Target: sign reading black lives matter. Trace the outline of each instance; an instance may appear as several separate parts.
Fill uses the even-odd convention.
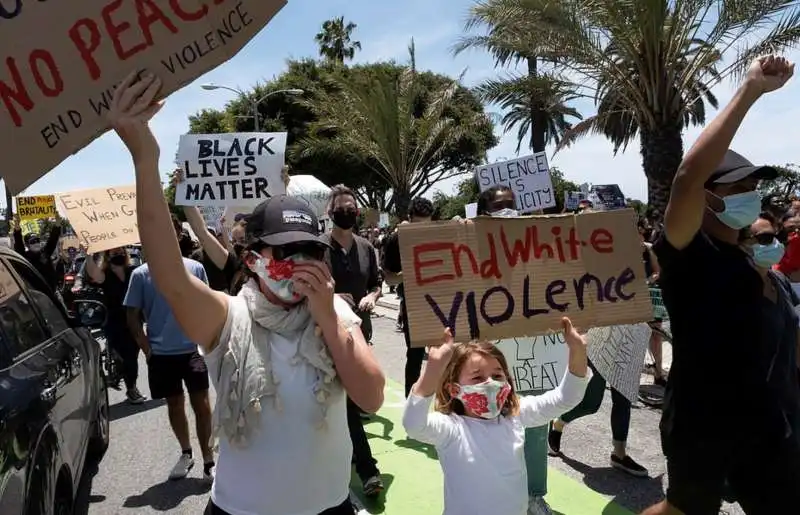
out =
[[[517,210],[521,213],[530,213],[552,207],[556,205],[555,195],[551,180],[547,158],[545,152],[540,152],[533,155],[495,163],[480,165],[475,169],[476,179],[482,192],[496,185],[503,185],[509,187],[514,192]]]
[[[282,174],[285,157],[286,133],[228,133],[204,135],[189,134],[181,136],[176,158],[178,166],[183,170],[184,180],[176,186],[175,205],[194,206],[255,206],[272,196],[287,193]]]

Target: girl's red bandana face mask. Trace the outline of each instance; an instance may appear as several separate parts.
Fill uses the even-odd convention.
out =
[[[511,391],[511,385],[507,382],[503,382],[492,379],[489,379],[485,382],[473,385],[459,385],[459,391],[455,398],[460,400],[470,412],[482,418],[489,419],[493,419],[500,415],[507,399]]]
[[[293,277],[296,264],[312,260],[301,254],[293,255],[281,260],[270,259],[251,251],[251,255],[254,259],[248,264],[248,268],[262,280],[270,291],[274,294],[281,300],[287,302],[298,302],[303,297],[294,291],[294,282]]]

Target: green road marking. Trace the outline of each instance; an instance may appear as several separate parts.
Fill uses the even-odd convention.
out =
[[[443,483],[441,470],[434,447],[408,439],[402,425],[403,387],[391,381],[387,381],[384,407],[364,423],[372,450],[382,474],[386,489],[377,499],[365,499],[362,494],[360,480],[353,471],[351,485],[352,492],[363,507],[362,514],[410,515],[441,515],[443,511]],[[550,466],[548,473],[548,494],[546,498],[557,515],[633,515],[633,513]]]

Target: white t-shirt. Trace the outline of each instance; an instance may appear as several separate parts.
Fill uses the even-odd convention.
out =
[[[431,412],[430,408],[433,397],[424,398],[411,394],[407,401],[403,418],[403,425],[409,437],[435,446],[444,475],[444,515],[484,514],[501,515],[525,515],[528,509],[527,472],[524,457],[525,428],[544,425],[581,403],[592,371],[582,379],[567,372],[559,387],[540,396],[520,396],[520,415],[511,417],[501,416],[491,420]]]
[[[233,515],[314,515],[343,503],[348,496],[351,471],[352,446],[347,425],[345,393],[334,396],[327,412],[326,428],[316,429],[312,421],[320,408],[311,391],[318,373],[306,363],[290,364],[297,350],[300,333],[292,340],[272,332],[270,336],[272,367],[278,381],[278,390],[283,410],[278,412],[271,401],[261,402],[261,427],[254,431],[246,448],[233,447],[224,437],[220,438],[215,480],[211,494],[214,504]],[[228,341],[233,323],[251,318],[244,298],[232,297],[229,302],[228,317],[217,348],[204,357],[215,389],[221,365],[221,360],[228,348]],[[351,323],[361,322],[344,300],[336,296],[335,308],[340,317]]]

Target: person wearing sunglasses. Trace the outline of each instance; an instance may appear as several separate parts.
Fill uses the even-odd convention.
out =
[[[355,515],[349,499],[352,448],[347,429],[346,396],[370,413],[382,406],[385,378],[360,329],[360,321],[345,300],[334,294],[334,282],[321,256],[329,248],[321,239],[317,217],[302,200],[282,195],[272,197],[256,207],[247,219],[244,262],[250,278],[236,297],[215,291],[184,269],[176,238],[169,222],[169,208],[164,197],[158,169],[160,149],[148,122],[164,105],[156,101],[163,83],[153,73],[131,74],[116,88],[107,120],[131,154],[135,166],[138,228],[153,282],[172,310],[179,326],[203,354],[217,395],[212,424],[214,436],[219,438],[219,452],[211,495],[205,514],[212,515],[269,513],[275,515],[317,514],[324,515]]]

